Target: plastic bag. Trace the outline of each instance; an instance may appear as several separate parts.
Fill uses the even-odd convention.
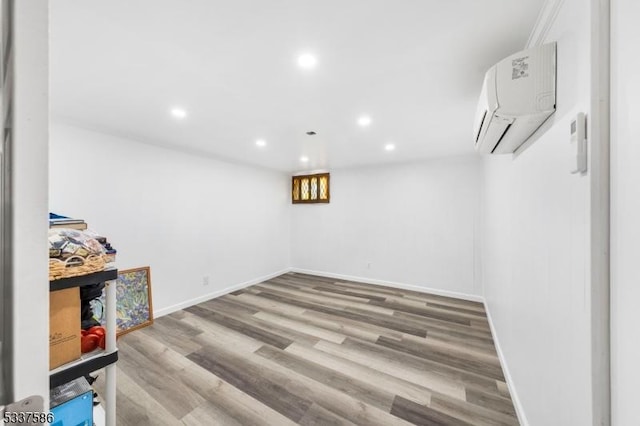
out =
[[[65,260],[72,256],[79,256],[85,258],[91,255],[104,255],[105,251],[102,245],[95,239],[81,231],[73,229],[61,228],[49,229],[49,257]]]

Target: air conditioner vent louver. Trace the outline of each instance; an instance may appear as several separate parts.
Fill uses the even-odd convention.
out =
[[[478,128],[477,134],[476,137],[476,144],[478,143],[484,122],[486,118],[488,112],[489,111],[485,110],[481,120],[480,125]]]
[[[511,128],[512,124],[508,124],[505,128],[502,134],[498,140],[496,144],[491,153],[495,153],[494,152],[500,145],[500,144],[509,130]]]

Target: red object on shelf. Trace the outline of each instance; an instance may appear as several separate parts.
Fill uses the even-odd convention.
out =
[[[81,352],[84,353],[90,352],[94,350],[98,346],[99,338],[97,335],[93,334],[88,334],[86,335],[81,337]]]
[[[96,326],[89,328],[87,331],[88,334],[94,334],[100,337],[100,336],[104,336],[106,333],[106,331],[104,327],[100,326]]]
[[[99,346],[103,349],[105,349],[105,338],[106,330],[101,326],[95,326],[85,330],[81,330],[81,352],[84,353],[90,352],[94,350]]]

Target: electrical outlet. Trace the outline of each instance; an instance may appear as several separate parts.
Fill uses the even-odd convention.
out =
[[[210,277],[208,276],[204,276],[202,282],[203,286],[208,286],[210,283]]]

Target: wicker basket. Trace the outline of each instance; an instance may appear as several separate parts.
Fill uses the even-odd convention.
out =
[[[85,258],[78,256],[72,256],[64,261],[50,258],[49,263],[49,280],[51,281],[66,278],[85,275],[92,273],[101,271],[105,269],[105,255],[91,255]]]

